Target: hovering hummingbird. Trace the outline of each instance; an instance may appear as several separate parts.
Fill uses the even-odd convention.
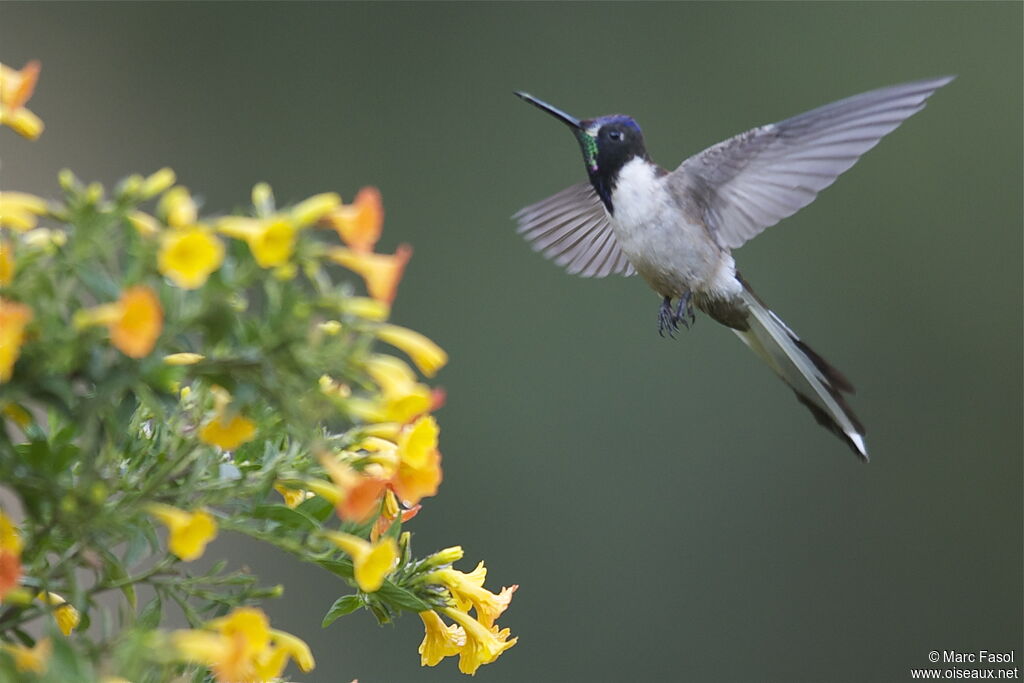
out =
[[[640,127],[633,118],[620,114],[580,120],[522,91],[515,94],[570,126],[581,148],[590,183],[576,184],[515,214],[518,230],[536,249],[572,273],[587,277],[639,274],[662,299],[658,317],[659,332],[671,334],[694,321],[693,305],[734,331],[796,394],[818,421],[850,446],[865,462],[868,458],[863,427],[842,396],[854,390],[849,381],[809,347],[761,301],[737,271],[731,251],[808,204],[882,138],[923,107],[928,97],[955,77],[942,77],[898,85],[859,94],[776,123],[751,129],[692,156],[670,173],[653,162],[647,153]]]

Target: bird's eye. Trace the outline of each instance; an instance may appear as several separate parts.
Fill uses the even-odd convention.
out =
[[[623,136],[622,131],[612,130],[608,134],[610,140],[617,141],[622,140]]]

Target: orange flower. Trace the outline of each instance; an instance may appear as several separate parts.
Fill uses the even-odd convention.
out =
[[[360,190],[352,204],[339,206],[325,216],[322,220],[335,229],[342,241],[355,251],[365,253],[371,253],[381,234],[383,219],[383,209],[380,192],[375,187],[365,187]]]
[[[363,277],[370,296],[377,300],[390,305],[394,299],[405,268],[412,254],[412,247],[404,244],[398,247],[393,255],[365,253],[341,247],[336,247],[329,250],[327,255],[331,260]]]
[[[23,106],[32,97],[41,66],[38,60],[31,60],[19,72],[0,63],[0,125],[7,125],[25,138],[36,139],[43,132],[44,124],[36,115]]]
[[[22,542],[18,531],[14,524],[4,513],[0,508],[0,600],[17,585],[21,576],[21,564],[20,560],[22,548]]]
[[[371,530],[370,540],[374,542],[388,530],[400,515],[403,523],[410,520],[417,515],[422,506],[418,504],[407,509],[400,509],[397,499],[393,490],[389,490],[384,494],[382,509],[381,513]]]
[[[111,342],[126,355],[133,358],[142,358],[152,350],[162,330],[163,320],[163,311],[157,296],[151,288],[139,285],[131,287],[124,292],[119,302],[120,314],[117,320],[110,325]]]
[[[0,383],[7,382],[13,373],[13,367],[19,356],[24,337],[24,329],[31,320],[33,316],[31,309],[25,305],[0,298]]]

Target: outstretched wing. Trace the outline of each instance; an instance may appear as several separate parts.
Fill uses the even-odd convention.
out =
[[[632,275],[634,270],[619,246],[602,203],[589,183],[581,183],[570,187],[542,201],[521,210],[513,216],[518,224],[517,232],[524,236],[534,249],[564,268],[570,273],[588,277],[603,277],[613,273]]]
[[[909,117],[923,108],[928,97],[955,77],[942,77],[903,84],[871,91],[839,101],[779,122],[750,130],[709,148],[683,162],[672,174],[704,199],[704,218],[722,246],[735,248],[812,202],[819,192],[830,185],[866,152]]]

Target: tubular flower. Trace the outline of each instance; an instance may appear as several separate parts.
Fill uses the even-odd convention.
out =
[[[39,217],[48,213],[46,202],[41,198],[27,193],[8,191],[0,191],[0,227],[8,227],[17,232],[24,232],[36,227]]]
[[[15,525],[0,508],[0,602],[4,596],[17,586],[22,573],[21,564],[22,541]]]
[[[0,286],[5,286],[9,284],[13,281],[15,266],[13,255],[13,246],[6,240],[0,238]]]
[[[224,248],[221,242],[207,230],[197,226],[192,226],[166,233],[163,238],[157,264],[159,272],[183,289],[196,289],[202,286],[211,274],[219,268],[224,259]]]
[[[231,237],[245,241],[259,266],[266,268],[271,268],[281,266],[287,263],[293,254],[296,239],[297,227],[292,221],[281,216],[273,216],[267,219],[257,219],[235,216],[229,216],[220,220],[217,225],[218,231]]]
[[[360,474],[346,464],[329,454],[320,455],[320,461],[333,483],[334,503],[337,514],[343,520],[359,522],[366,521],[378,507],[387,482],[379,478]],[[329,496],[316,491],[320,495],[331,501]]]
[[[311,491],[291,488],[275,482],[273,488],[284,498],[284,504],[290,508],[295,508],[303,502],[314,495]]]
[[[371,541],[376,542],[391,526],[400,516],[403,523],[415,517],[421,509],[421,505],[415,505],[407,509],[400,508],[396,496],[392,490],[387,490],[384,494],[381,513],[372,528],[370,537]]]
[[[249,441],[254,437],[256,429],[253,421],[241,415],[235,415],[217,414],[199,430],[199,439],[205,443],[217,446],[226,451],[234,450],[239,446]]]
[[[169,189],[176,181],[176,174],[170,167],[164,167],[155,172],[151,175],[143,180],[139,187],[139,195],[144,199],[149,199]]]
[[[382,233],[383,209],[380,192],[375,187],[364,187],[359,191],[352,205],[342,205],[324,216],[324,222],[335,229],[342,241],[356,252],[371,253]]]
[[[224,450],[233,450],[242,444],[252,440],[256,431],[255,422],[241,415],[228,412],[231,398],[228,392],[218,387],[213,391],[215,403],[214,415],[199,431],[198,435],[200,440],[208,444],[217,446]]]
[[[348,297],[341,304],[341,308],[342,312],[367,320],[374,321],[383,321],[387,319],[390,314],[390,306],[383,302],[367,297]]]
[[[507,628],[499,631],[496,626],[486,627],[465,613],[452,608],[443,608],[444,613],[465,629],[466,642],[460,651],[459,669],[464,673],[473,675],[480,666],[494,661],[504,652],[516,644],[518,638],[508,639],[510,632]]]
[[[142,358],[152,350],[162,330],[163,312],[160,302],[153,290],[145,286],[135,286],[125,290],[119,302],[120,314],[118,319],[110,326],[111,342],[126,355],[133,358]]]
[[[31,60],[19,71],[0,63],[0,125],[7,125],[20,135],[31,140],[38,139],[44,128],[44,124],[35,114],[23,106],[32,97],[41,67],[39,60]]]
[[[198,217],[198,208],[188,189],[180,185],[171,188],[162,196],[157,205],[157,213],[162,216],[167,224],[174,228],[184,228],[194,225]]]
[[[386,575],[390,572],[398,558],[398,549],[394,538],[387,537],[373,544],[357,536],[337,531],[325,531],[323,535],[352,558],[356,583],[362,591],[369,593],[379,590],[383,583]]]
[[[192,365],[200,362],[206,358],[203,354],[186,352],[165,355],[162,361],[166,364],[172,366],[181,366]]]
[[[63,635],[68,636],[78,625],[80,621],[80,614],[72,605],[68,604],[62,596],[52,592],[44,592],[37,595],[37,599],[49,606],[54,607],[53,615],[59,629]]]
[[[435,666],[445,657],[457,655],[466,642],[465,630],[457,624],[446,625],[437,613],[431,610],[418,613],[425,626],[425,636],[418,649],[421,656],[421,666]]]
[[[371,297],[390,306],[397,293],[397,288],[412,253],[412,247],[404,244],[398,247],[394,255],[364,253],[341,247],[335,247],[328,250],[327,255],[334,262],[362,276]]]
[[[13,367],[19,356],[24,339],[24,330],[33,317],[31,309],[26,305],[6,300],[0,297],[0,383],[8,381],[13,373]]]
[[[426,575],[424,580],[445,585],[451,593],[459,609],[466,612],[471,605],[475,610],[478,620],[485,626],[490,627],[499,616],[507,609],[518,586],[504,587],[499,594],[494,594],[482,587],[487,572],[482,561],[474,571],[467,574],[449,567],[440,568]]]
[[[20,672],[31,672],[42,675],[47,669],[52,650],[52,643],[49,638],[40,639],[32,648],[20,644],[0,643],[0,649],[7,651],[14,661],[15,668]]]
[[[269,622],[265,614],[257,608],[241,607],[224,617],[208,622],[206,630],[179,630],[171,634],[171,641],[180,658],[205,665],[212,669],[216,680],[222,683],[234,683],[256,681],[269,681],[278,678],[291,656],[303,671],[310,671],[315,664],[308,646],[295,636],[269,628]]]
[[[440,464],[441,456],[437,448],[439,428],[435,419],[428,415],[419,418],[413,423],[403,428],[398,437],[398,467],[391,481],[396,494],[405,502],[414,505],[424,497],[436,495],[442,476]]]
[[[352,399],[347,403],[349,411],[357,417],[370,422],[393,422],[404,423],[430,410],[433,402],[433,395],[429,387],[416,381],[416,376],[410,367],[400,359],[376,353],[367,360],[365,366],[368,374],[381,389],[381,395],[372,400],[366,399]]]
[[[172,553],[184,561],[191,561],[201,557],[207,544],[217,535],[217,525],[215,520],[205,509],[194,512],[188,512],[168,505],[153,503],[146,507],[147,511],[167,526],[169,533],[168,546]]]
[[[391,324],[383,324],[376,328],[376,335],[379,339],[400,349],[409,356],[424,375],[432,377],[447,363],[448,357],[446,352],[430,339],[416,331]]]
[[[149,286],[137,285],[124,290],[119,301],[76,312],[73,322],[78,329],[98,324],[107,325],[113,345],[126,355],[133,358],[142,358],[152,350],[162,330],[163,322],[163,309],[154,291]]]
[[[301,202],[293,207],[289,214],[293,223],[299,228],[307,227],[321,220],[341,204],[341,198],[335,193],[321,193],[313,196]]]

